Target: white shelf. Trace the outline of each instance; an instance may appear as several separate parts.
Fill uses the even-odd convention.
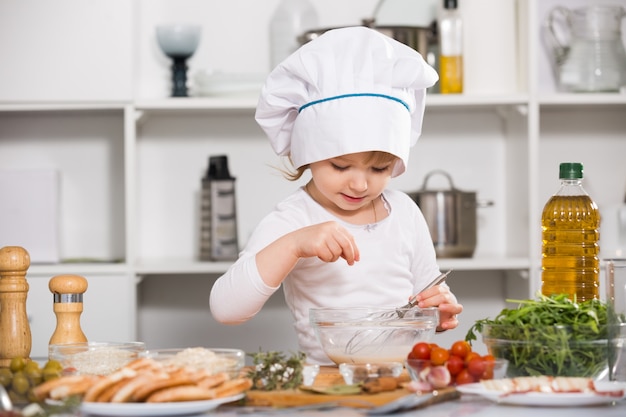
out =
[[[469,107],[487,107],[510,106],[524,105],[528,104],[529,99],[527,94],[499,95],[484,95],[450,94],[429,94],[426,99],[426,107],[441,107],[446,108]]]
[[[258,95],[240,96],[202,97],[170,98],[135,101],[134,106],[138,111],[176,113],[174,112],[186,113],[197,111],[246,110],[255,111],[258,99]],[[487,96],[458,94],[451,95],[429,94],[426,101],[427,107],[493,107],[507,105],[523,105],[528,103],[528,96],[524,94],[504,95],[500,96],[494,95]]]
[[[51,277],[57,275],[67,274],[88,275],[111,275],[120,274],[127,275],[130,271],[129,267],[124,263],[113,263],[99,262],[97,263],[70,263],[48,264],[34,264],[29,267],[28,272],[29,275],[35,275],[44,276],[48,275]]]
[[[57,111],[68,112],[108,111],[121,111],[130,103],[114,102],[66,102],[58,101],[56,102],[32,102],[12,103],[0,102],[0,112],[53,112]]]
[[[189,259],[160,259],[158,260],[142,260],[137,263],[134,269],[137,274],[145,276],[152,275],[165,275],[208,274],[222,274],[228,269],[231,264],[230,262],[202,262]]]
[[[453,259],[449,258],[445,259],[439,259],[438,263],[441,270],[453,269],[459,271],[499,270],[528,270],[530,267],[530,260],[526,258],[489,257],[480,257],[476,258],[457,258]]]
[[[130,106],[140,112],[175,114],[187,114],[197,112],[215,112],[220,111],[235,112],[239,110],[245,112],[255,112],[258,96],[245,96],[197,97],[155,99],[151,100],[140,100],[126,103],[118,102],[114,103],[104,102],[44,102],[0,103],[0,112],[47,112],[52,111],[75,112],[102,111],[121,111]],[[448,95],[436,94],[429,94],[427,98],[427,108],[458,108],[469,107],[473,108],[528,105],[531,98],[526,94],[502,95],[478,95],[452,94]],[[619,105],[626,105],[626,94],[614,93],[553,93],[539,95],[536,102],[543,106]]]
[[[243,110],[254,111],[258,100],[257,96],[226,96],[222,97],[197,97],[175,98],[169,98],[150,100],[139,100],[134,103],[135,107],[138,111],[163,112],[183,112],[198,111]]]
[[[137,263],[134,269],[137,274],[146,276],[155,275],[208,274],[223,274],[230,266],[232,262],[202,262],[186,259],[160,259],[158,260],[143,260]],[[439,259],[438,264],[442,270],[453,269],[459,271],[502,270],[526,270],[530,268],[530,262],[528,258],[484,257],[473,258],[453,258]]]
[[[594,106],[611,105],[626,105],[626,93],[621,94],[619,93],[582,93],[578,94],[568,93],[562,93],[558,94],[543,94],[538,97],[538,103],[543,106],[585,106],[590,105]]]

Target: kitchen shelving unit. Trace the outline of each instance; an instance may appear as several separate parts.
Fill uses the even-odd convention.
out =
[[[164,302],[189,285],[196,292],[208,292],[207,276],[219,276],[230,263],[196,262],[197,194],[209,154],[228,153],[232,172],[236,176],[240,239],[243,244],[256,223],[278,200],[298,186],[283,179],[271,166],[279,165],[253,118],[256,95],[181,99],[144,97],[138,78],[154,81],[154,74],[143,77],[143,71],[166,66],[146,58],[148,27],[171,13],[165,2],[135,2],[126,12],[141,13],[125,31],[135,33],[138,63],[123,65],[134,70],[135,92],[122,90],[115,99],[19,99],[0,96],[0,166],[5,169],[57,168],[62,174],[61,250],[64,258],[94,257],[98,262],[32,265],[29,274],[35,289],[28,300],[32,323],[41,335],[52,334],[53,318],[46,278],[68,272],[93,277],[93,300],[86,292],[84,328],[92,330],[94,340],[142,338],[153,345],[167,343],[157,335],[171,310],[159,311],[156,302]],[[544,58],[537,28],[545,11],[557,1],[519,0],[520,16],[518,55],[520,61],[519,92],[491,95],[428,96],[423,135],[413,153],[407,173],[391,184],[408,192],[419,188],[426,173],[436,167],[448,170],[458,188],[476,191],[479,199],[493,200],[495,206],[479,210],[477,255],[470,259],[440,259],[441,269],[453,268],[459,273],[453,282],[469,310],[464,329],[477,317],[483,317],[502,307],[504,296],[532,296],[538,288],[540,261],[540,239],[539,220],[542,206],[558,185],[557,166],[563,160],[579,160],[585,164],[585,186],[600,206],[620,202],[624,194],[626,142],[626,94],[567,94],[544,88],[539,69]],[[209,324],[210,337],[246,344],[235,329],[224,335],[215,324]],[[175,331],[167,334],[184,344],[212,343],[199,336]],[[281,306],[269,308],[269,317],[288,326],[289,317]],[[38,335],[36,355],[44,356],[47,338]],[[264,318],[242,329],[251,332]],[[119,49],[132,48],[118,41]],[[463,330],[449,337],[464,337]],[[625,6],[626,0],[613,0]]]

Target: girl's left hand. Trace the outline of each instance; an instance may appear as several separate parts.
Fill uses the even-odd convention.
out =
[[[457,302],[455,295],[451,292],[449,287],[444,283],[433,287],[424,291],[416,296],[417,304],[420,308],[434,307],[438,307],[440,315],[439,327],[437,327],[437,331],[439,332],[456,328],[459,323],[457,317],[463,310],[463,306]]]

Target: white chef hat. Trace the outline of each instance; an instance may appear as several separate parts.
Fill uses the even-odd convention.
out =
[[[277,155],[290,156],[296,168],[315,162],[347,154],[376,150],[391,153],[399,158],[391,176],[397,176],[406,170],[410,149],[421,135],[426,89],[434,84],[438,78],[436,71],[428,65],[416,50],[376,31],[365,27],[349,27],[329,31],[303,46],[287,58],[270,73],[262,89],[255,116],[257,121],[267,134]]]

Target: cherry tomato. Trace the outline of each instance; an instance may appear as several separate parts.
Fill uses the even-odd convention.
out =
[[[444,365],[449,358],[450,354],[447,349],[445,349],[441,347],[435,347],[431,349],[430,356],[431,363],[436,366],[440,365]]]
[[[477,382],[473,375],[469,373],[468,369],[463,369],[460,373],[456,375],[455,380],[455,384],[460,385],[467,384]]]
[[[468,353],[464,359],[466,364],[467,365],[472,359],[476,358],[480,358],[482,356],[478,353],[472,351]]]
[[[487,363],[482,357],[478,357],[470,360],[467,364],[467,369],[472,376],[476,377],[481,377],[487,369]]]
[[[453,343],[450,350],[452,355],[454,355],[459,357],[464,360],[467,355],[467,354],[471,352],[471,347],[468,342],[467,342],[463,340],[460,340]]]
[[[482,356],[483,360],[485,360],[487,362],[491,362],[493,364],[495,361],[495,357],[493,355],[489,354]]]
[[[463,359],[458,356],[454,355],[451,355],[447,361],[446,366],[451,375],[454,376],[458,375],[465,367],[465,365]]]
[[[480,379],[493,379],[494,375],[495,362],[495,358],[491,355],[484,355],[482,358],[485,363],[485,370],[481,376],[480,375]]]
[[[493,379],[494,375],[494,372],[493,367],[486,366],[485,371],[481,374],[479,378],[480,380],[484,380]]]
[[[431,348],[429,344],[425,342],[419,342],[413,346],[412,350],[410,354],[414,357],[412,358],[418,359],[429,360],[430,358],[431,352]]]

